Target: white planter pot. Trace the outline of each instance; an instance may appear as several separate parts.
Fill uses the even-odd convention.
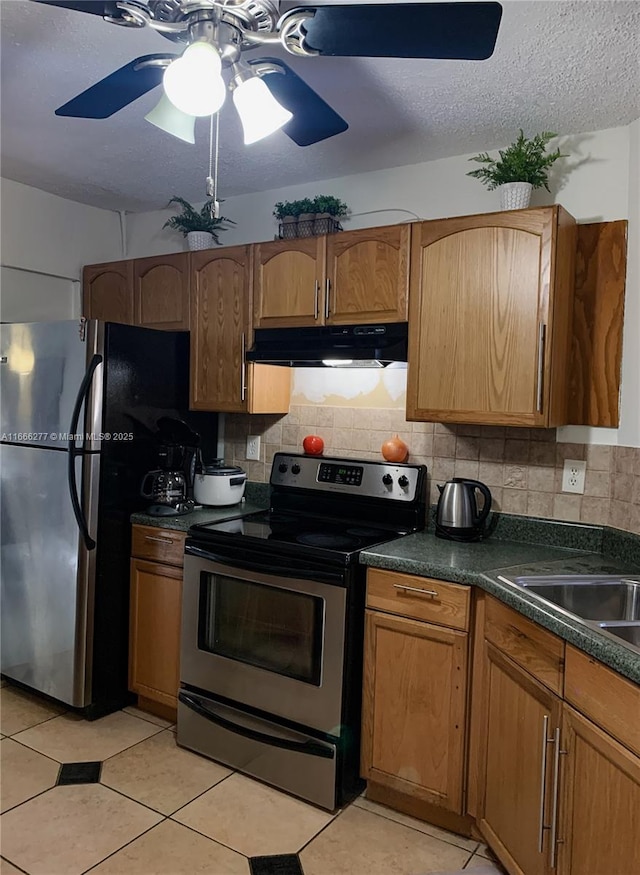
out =
[[[498,187],[500,194],[500,205],[502,210],[508,210],[523,209],[528,207],[530,202],[532,188],[532,184],[525,182],[509,182]]]
[[[214,245],[214,239],[211,233],[203,231],[192,231],[187,234],[187,241],[189,250],[193,251],[202,250],[210,248]]]

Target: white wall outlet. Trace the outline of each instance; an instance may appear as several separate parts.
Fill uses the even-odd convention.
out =
[[[564,461],[562,485],[562,491],[565,492],[583,494],[585,487],[586,461],[572,460],[568,459]]]
[[[260,435],[248,435],[246,441],[246,460],[260,460],[260,449],[261,439]]]

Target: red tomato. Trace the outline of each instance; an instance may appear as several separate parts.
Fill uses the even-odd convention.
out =
[[[303,441],[303,449],[306,454],[315,455],[321,455],[324,449],[324,442],[322,438],[316,435],[307,435]]]

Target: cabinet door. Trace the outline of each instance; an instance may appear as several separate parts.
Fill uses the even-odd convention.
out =
[[[326,237],[312,237],[289,241],[277,241],[254,245],[255,268],[254,285],[254,298],[255,302],[254,327],[280,327],[324,324],[325,255]]]
[[[329,282],[325,287],[325,319],[328,323],[349,324],[405,321],[407,317],[410,225],[398,225],[387,227],[366,229],[327,235],[327,275]]]
[[[134,325],[133,282],[133,261],[122,261],[86,266],[83,271],[83,315],[88,318]]]
[[[427,222],[414,225],[412,248],[409,359],[407,400],[408,419],[532,426],[549,426],[566,422],[567,372],[572,288],[568,277],[572,270],[570,235],[565,233],[566,213],[562,212],[562,233],[558,233],[558,207]]]
[[[130,690],[157,702],[176,708],[179,681],[182,569],[132,558],[131,565],[129,674],[129,686]]]
[[[462,794],[464,767],[465,710],[467,678],[467,634],[400,617],[367,611],[366,618],[361,770],[363,777],[457,813],[462,813]]]
[[[553,778],[554,744],[561,717],[561,700],[487,642],[484,680],[486,719],[483,735],[482,753],[484,780],[479,806],[479,828],[494,850],[511,872],[539,875],[549,872],[549,828]]]
[[[239,412],[247,410],[247,374],[244,356],[249,343],[250,279],[249,246],[223,248],[218,252],[209,250],[192,254],[193,277],[192,300],[193,326],[191,334],[191,407],[195,409]]]
[[[619,875],[632,875],[640,870],[640,759],[576,711],[565,705],[563,719],[563,744],[568,756],[563,757],[561,809],[561,820],[558,835],[558,875],[602,875],[608,873]]]
[[[146,327],[168,330],[189,330],[189,252],[134,260],[135,323]]]

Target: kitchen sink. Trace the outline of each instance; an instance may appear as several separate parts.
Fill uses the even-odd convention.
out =
[[[601,629],[631,644],[640,649],[640,622],[630,623],[602,622],[598,624]]]
[[[582,619],[597,621],[640,621],[640,581],[616,576],[584,576],[516,577],[513,582],[536,595]]]

